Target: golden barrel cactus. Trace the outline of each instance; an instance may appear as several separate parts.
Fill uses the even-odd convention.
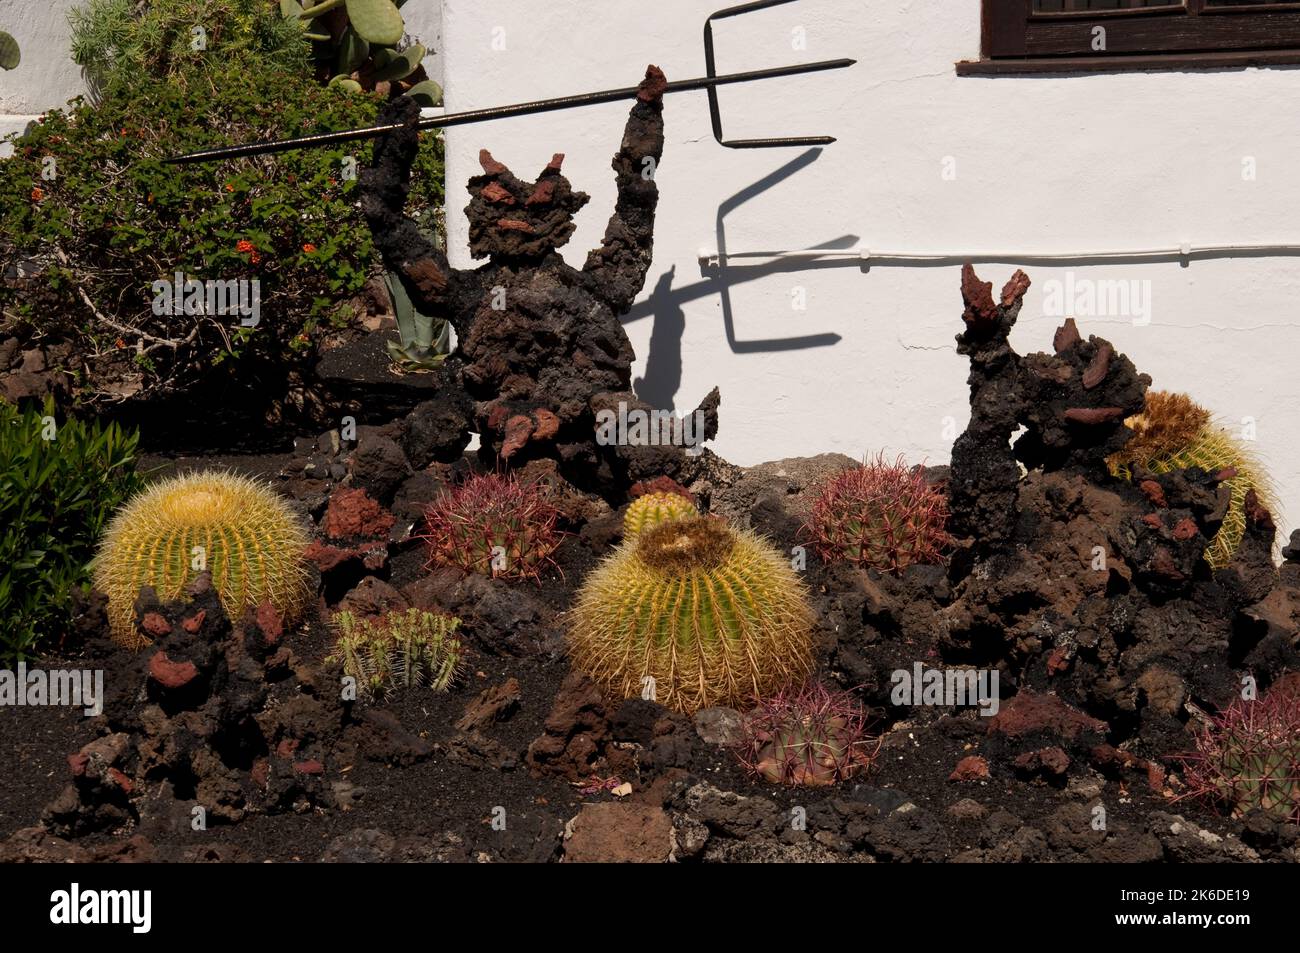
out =
[[[1112,475],[1129,478],[1134,467],[1139,466],[1157,475],[1195,466],[1213,474],[1231,468],[1236,474],[1225,482],[1231,492],[1229,508],[1220,529],[1205,551],[1205,559],[1212,568],[1218,569],[1228,565],[1243,537],[1246,524],[1246,496],[1253,489],[1260,503],[1271,511],[1275,510],[1276,497],[1265,470],[1245,443],[1214,423],[1210,412],[1183,394],[1149,391],[1143,412],[1128,419],[1125,423],[1134,434],[1124,448],[1107,459]]]
[[[709,706],[742,704],[803,682],[812,670],[811,621],[805,590],[786,558],[755,534],[704,516],[666,522],[627,542],[593,571],[582,588],[570,617],[569,650],[573,663],[615,697],[650,697],[669,708],[688,714]]]
[[[630,540],[655,527],[669,521],[698,515],[698,510],[690,499],[678,493],[666,492],[653,492],[637,498],[629,506],[624,517],[624,538]]]
[[[114,640],[135,648],[149,643],[134,625],[134,603],[142,586],[151,586],[164,602],[181,597],[185,585],[203,570],[209,570],[226,612],[235,620],[247,609],[269,601],[287,623],[298,620],[309,598],[309,579],[302,555],[308,540],[306,530],[287,504],[270,486],[250,478],[226,472],[196,472],[159,481],[133,497],[113,517],[94,562],[94,585],[109,597],[108,615]]]

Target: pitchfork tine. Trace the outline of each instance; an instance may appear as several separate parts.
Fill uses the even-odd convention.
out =
[[[731,140],[725,139],[723,135],[719,100],[716,86],[709,86],[708,93],[710,116],[715,139],[722,146],[735,149],[748,149],[828,145],[836,141],[835,137],[828,136],[764,138]],[[752,1],[718,11],[707,18],[704,27],[704,42],[707,77],[712,78],[717,76],[712,24],[716,20],[726,19],[793,2],[797,0],[750,0]]]

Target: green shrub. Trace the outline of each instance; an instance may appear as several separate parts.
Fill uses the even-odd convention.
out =
[[[0,660],[28,657],[41,638],[58,631],[67,616],[71,594],[89,580],[88,566],[99,534],[113,510],[141,484],[134,470],[137,435],[125,433],[118,425],[85,424],[72,419],[56,425],[52,403],[20,411],[10,404],[0,401]]]
[[[239,61],[264,69],[306,73],[310,59],[301,24],[283,18],[277,0],[154,0],[143,5],[136,0],[88,0],[68,14],[72,33],[72,55],[94,90],[104,91],[118,82],[145,76],[187,84],[211,74],[239,68]],[[200,27],[202,31],[200,50],[195,32]]]
[[[0,309],[11,332],[73,343],[78,365],[70,368],[77,398],[91,404],[182,393],[198,382],[213,379],[215,365],[259,375],[258,390],[286,381],[296,360],[304,362],[325,330],[348,323],[347,303],[380,268],[367,225],[359,210],[356,182],[343,174],[345,156],[354,156],[359,168],[369,161],[372,144],[358,143],[220,163],[168,166],[161,160],[179,152],[254,140],[289,137],[374,123],[379,98],[316,86],[298,76],[269,69],[212,71],[202,85],[143,79],[113,85],[95,108],[76,100],[67,112],[52,112],[14,141],[14,157],[0,161],[0,261],[21,262],[36,278],[0,286]],[[238,316],[155,315],[153,283],[179,273],[202,280],[260,280],[261,314],[257,328],[242,328]],[[410,207],[415,214],[428,213],[442,203],[442,144],[437,137],[423,138]],[[55,158],[57,177],[48,181],[46,157]]]

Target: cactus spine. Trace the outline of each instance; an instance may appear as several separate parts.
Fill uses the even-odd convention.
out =
[[[667,522],[624,544],[591,573],[580,592],[571,617],[569,648],[573,663],[616,697],[650,696],[667,707],[687,713],[709,706],[743,703],[804,681],[812,667],[811,616],[803,587],[784,556],[751,531],[732,529],[715,519],[696,517]]]
[[[134,624],[134,604],[141,587],[150,585],[164,601],[179,598],[186,583],[206,568],[227,612],[236,618],[249,608],[269,602],[287,623],[298,619],[309,598],[308,576],[302,556],[308,538],[301,522],[271,487],[247,477],[225,472],[197,472],[163,480],[145,489],[126,503],[113,518],[94,561],[94,585],[109,596],[108,610],[113,639],[135,648],[149,643]]]

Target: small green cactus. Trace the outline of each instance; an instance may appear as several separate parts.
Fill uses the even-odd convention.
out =
[[[579,593],[571,617],[568,645],[573,663],[616,698],[650,697],[667,707],[687,714],[709,706],[744,703],[802,682],[812,669],[811,616],[803,586],[785,557],[751,531],[730,528],[717,519],[695,517],[667,522],[627,542],[592,572]]]
[[[542,570],[552,562],[551,555],[560,543],[561,535],[555,528],[560,513],[547,499],[545,489],[535,484],[522,482],[510,474],[475,475],[459,485],[442,491],[426,510],[427,531],[424,538],[429,548],[429,567],[453,566],[465,571],[496,577],[539,579]]]
[[[677,493],[665,492],[655,492],[639,497],[630,504],[624,518],[624,539],[631,540],[648,530],[671,520],[682,519],[698,515],[698,510],[689,498]]]
[[[457,618],[411,608],[404,612],[394,611],[376,620],[358,618],[351,612],[338,613],[332,620],[339,633],[333,653],[325,659],[326,664],[341,664],[344,675],[354,678],[359,689],[371,698],[387,697],[397,690],[426,686],[434,692],[444,692],[456,681],[464,659],[461,643],[454,635],[462,621]]]
[[[21,60],[21,53],[17,42],[12,35],[0,30],[0,68],[7,70],[12,70],[17,68]]]
[[[737,757],[755,776],[773,783],[801,786],[825,786],[850,779],[870,766],[880,746],[866,735],[866,715],[860,703],[847,692],[832,692],[816,682],[794,691],[781,693],[763,702],[743,719],[741,740],[737,747]]]
[[[308,539],[302,522],[274,490],[257,480],[227,472],[195,472],[157,482],[129,500],[114,516],[94,560],[94,585],[109,597],[108,613],[114,640],[135,648],[149,643],[134,625],[134,604],[142,586],[151,586],[164,602],[181,597],[185,585],[201,571],[208,570],[226,611],[236,620],[247,609],[269,602],[289,624],[298,620],[309,597],[308,575],[302,556]]]
[[[892,465],[881,456],[861,466],[847,469],[830,478],[813,504],[803,532],[824,561],[846,561],[864,568],[897,574],[910,565],[939,563],[950,540],[945,528],[948,516],[946,496],[928,484],[920,468],[907,468],[901,455]]]
[[[1257,699],[1239,700],[1196,733],[1196,752],[1183,758],[1189,795],[1215,805],[1224,805],[1238,816],[1257,809],[1282,823],[1300,824],[1300,676],[1289,675]]]

